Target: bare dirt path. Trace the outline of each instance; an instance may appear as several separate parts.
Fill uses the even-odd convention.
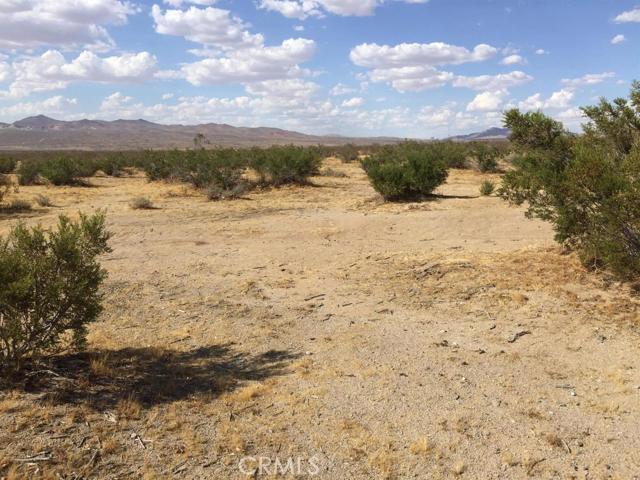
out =
[[[60,358],[52,367],[70,378],[31,382],[26,390],[0,392],[0,461],[18,475],[63,473],[99,478],[268,478],[277,471],[317,478],[638,478],[640,474],[639,301],[627,287],[583,270],[574,257],[562,254],[548,225],[524,219],[522,211],[495,198],[477,197],[482,174],[454,170],[436,200],[420,204],[385,205],[377,198],[359,167],[329,160],[326,165],[348,176],[314,178],[315,187],[298,187],[255,193],[240,201],[213,203],[179,185],[148,184],[143,178],[93,179],[96,188],[22,188],[23,199],[44,191],[57,206],[20,219],[51,225],[60,212],[107,208],[114,252],[103,259],[110,275],[105,290],[105,313],[90,329],[90,353]],[[150,196],[157,210],[132,210],[128,203],[136,195]],[[42,452],[52,457],[47,461],[14,462]],[[18,218],[0,218],[0,233],[4,233]]]

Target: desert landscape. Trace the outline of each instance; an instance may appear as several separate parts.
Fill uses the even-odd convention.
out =
[[[55,356],[47,367],[32,371],[19,387],[3,388],[0,394],[0,466],[3,478],[331,478],[636,478],[640,461],[637,418],[640,413],[639,336],[639,300],[629,284],[613,280],[606,272],[590,272],[554,242],[550,225],[523,217],[523,210],[492,196],[478,196],[480,182],[499,175],[457,169],[427,202],[385,203],[372,189],[360,165],[328,157],[310,184],[253,192],[233,201],[211,202],[185,184],[148,182],[143,174],[90,178],[90,186],[21,186],[15,197],[29,201],[39,194],[48,196],[51,206],[1,216],[0,235],[17,223],[54,225],[58,215],[106,209],[112,252],[101,259],[109,274],[104,286],[104,313],[90,327],[86,352]],[[154,209],[132,209],[131,200],[142,195],[152,201]],[[295,458],[297,471],[285,465]]]
[[[631,0],[0,0],[0,480],[252,480],[283,479],[338,480],[640,480],[640,81],[638,73],[640,2]]]

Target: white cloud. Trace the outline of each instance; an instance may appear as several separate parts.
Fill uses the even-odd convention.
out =
[[[346,95],[352,93],[356,91],[356,89],[348,86],[341,83],[339,83],[332,88],[329,93],[332,96],[339,96]]]
[[[598,84],[603,82],[608,79],[614,78],[617,75],[613,72],[604,72],[597,74],[587,74],[583,76],[578,78],[568,79],[562,79],[562,84],[568,87],[574,88],[582,86],[588,86]]]
[[[168,100],[173,98],[175,95],[172,93],[164,93],[161,98],[164,100]]]
[[[353,97],[353,98],[343,101],[342,106],[343,107],[349,108],[358,107],[364,104],[364,99],[360,97]]]
[[[636,8],[631,10],[623,12],[614,18],[615,23],[640,23],[640,8]]]
[[[350,56],[353,63],[359,66],[374,68],[384,68],[414,66],[425,66],[456,65],[464,63],[486,61],[496,55],[497,49],[489,45],[479,44],[471,51],[463,47],[451,45],[440,42],[434,42],[429,44],[405,43],[394,46],[371,44],[361,44],[352,49]]]
[[[164,0],[164,3],[169,5],[175,8],[179,8],[186,4],[193,4],[207,6],[217,3],[217,0]]]
[[[501,64],[506,65],[523,65],[527,63],[525,59],[520,55],[516,54],[512,54],[504,58],[501,62]]]
[[[626,37],[622,34],[618,34],[611,39],[611,44],[615,45],[623,43],[626,41]]]
[[[157,5],[153,5],[151,14],[155,23],[155,29],[157,33],[176,36],[181,36],[191,41],[224,49],[261,46],[264,40],[263,35],[250,33],[246,24],[226,10],[210,7],[201,9],[193,6],[186,10],[168,10],[164,11]]]
[[[0,117],[14,119],[23,118],[27,116],[42,114],[55,116],[68,114],[70,109],[75,108],[79,102],[74,98],[68,98],[61,96],[55,96],[41,101],[27,102],[22,102],[4,107],[0,107]]]
[[[126,23],[128,17],[138,11],[130,2],[121,0],[9,0],[4,0],[0,6],[0,48],[17,49],[28,49],[46,46],[65,48],[82,46],[93,49],[104,49],[113,47],[114,43],[104,25],[121,25]]]
[[[258,6],[263,9],[271,11],[277,12],[288,18],[292,18],[303,20],[311,16],[321,17],[326,13],[336,14],[342,16],[364,16],[373,15],[375,9],[384,3],[384,0],[259,0]],[[424,4],[430,0],[394,0],[412,4]]]
[[[371,44],[361,44],[352,49],[350,56],[353,63],[359,66],[373,68],[367,75],[372,81],[388,83],[395,89],[401,92],[416,91],[443,86],[455,79],[455,75],[449,72],[438,70],[435,66],[448,65],[455,65],[471,62],[480,62],[496,56],[497,49],[488,45],[482,44],[478,45],[472,50],[439,42],[425,44],[401,44],[394,46]]]
[[[541,94],[537,93],[529,97],[525,100],[519,103],[518,107],[522,110],[532,111],[530,110],[555,109],[561,109],[569,107],[570,103],[573,99],[575,95],[573,90],[569,89],[563,89],[552,93],[552,94],[548,99],[544,100]]]
[[[215,58],[209,58],[193,63],[184,65],[181,70],[183,76],[191,83],[196,86],[229,83],[239,83],[252,82],[299,76],[301,72],[298,64],[308,61],[314,54],[316,46],[314,41],[305,39],[288,39],[278,46],[248,48],[231,52],[226,56]]]
[[[544,49],[540,49],[542,48],[535,50],[536,55],[545,55],[550,53]]]
[[[152,77],[156,67],[156,58],[148,52],[132,53],[125,53],[119,56],[99,57],[94,53],[89,51],[83,51],[74,60],[67,62],[63,54],[56,50],[49,50],[41,55],[17,61],[12,64],[13,82],[9,85],[9,92],[0,92],[7,96],[19,97],[28,95],[33,92],[65,88],[72,81],[86,81],[108,83],[120,82],[129,83],[141,82]]]
[[[488,75],[484,75],[473,77],[457,76],[453,82],[453,86],[468,88],[481,91],[496,90],[501,90],[516,86],[532,81],[533,77],[521,71],[514,71],[506,74]]]
[[[504,102],[504,97],[509,93],[504,90],[499,90],[497,91],[488,91],[480,93],[468,104],[466,110],[469,112],[490,112],[499,110]]]

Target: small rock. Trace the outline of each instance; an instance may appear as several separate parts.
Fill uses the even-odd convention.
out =
[[[597,341],[600,343],[605,343],[603,342],[607,339],[606,338],[604,335],[600,334],[597,337]]]
[[[531,331],[526,330],[522,330],[515,333],[508,337],[507,341],[510,343],[513,343],[523,336],[531,334]]]

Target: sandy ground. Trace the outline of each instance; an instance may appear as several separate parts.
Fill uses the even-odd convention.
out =
[[[23,187],[17,197],[28,199],[44,192],[56,206],[0,219],[0,234],[18,221],[51,225],[59,213],[107,209],[113,252],[102,260],[110,275],[105,287],[105,312],[90,329],[88,353],[57,358],[50,367],[60,378],[46,372],[28,379],[23,388],[0,390],[0,467],[7,478],[320,478],[324,479],[429,478],[517,479],[522,478],[640,478],[640,373],[639,298],[627,286],[587,271],[555,245],[549,225],[525,219],[522,211],[494,197],[477,197],[483,174],[453,170],[438,199],[420,204],[384,204],[371,189],[360,167],[329,160],[327,166],[347,174],[345,178],[318,176],[310,186],[251,193],[246,199],[215,203],[180,185],[150,184],[143,178],[92,178],[93,188]],[[149,196],[157,209],[132,211],[128,203],[137,195]]]

